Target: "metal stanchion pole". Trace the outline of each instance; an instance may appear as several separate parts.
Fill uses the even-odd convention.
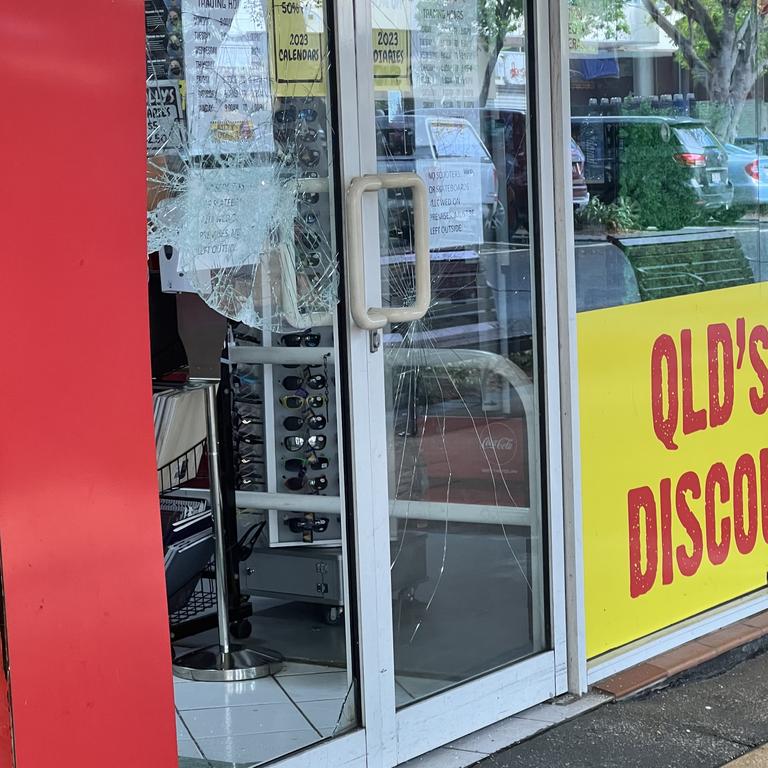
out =
[[[283,656],[277,652],[266,649],[257,649],[231,644],[229,628],[229,600],[227,576],[227,564],[218,451],[218,434],[216,414],[216,381],[193,382],[204,390],[207,428],[207,443],[210,483],[210,495],[215,541],[215,575],[217,594],[218,629],[219,641],[217,645],[193,651],[179,658],[173,665],[174,674],[185,679],[203,681],[235,681],[253,679],[274,674],[283,667]]]

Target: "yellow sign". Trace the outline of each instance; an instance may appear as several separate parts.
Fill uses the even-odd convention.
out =
[[[408,30],[398,29],[373,29],[373,73],[375,90],[393,90],[406,91],[411,89],[411,67],[410,34]]]
[[[584,313],[578,315],[583,491],[585,582],[588,657],[593,657],[766,585],[768,554],[768,284],[757,284]]]
[[[325,26],[322,0],[272,0],[271,11],[270,61],[274,95],[288,97],[325,96],[326,92],[326,72],[328,65],[326,53]]]

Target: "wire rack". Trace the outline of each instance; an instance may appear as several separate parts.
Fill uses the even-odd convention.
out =
[[[207,440],[203,439],[184,453],[158,469],[158,483],[160,494],[183,487],[208,487]]]
[[[180,630],[185,623],[212,611],[216,606],[215,561],[212,557],[203,571],[180,590],[169,597],[169,622],[172,629]],[[209,484],[207,453],[207,441],[205,438],[182,454],[158,469],[158,484],[160,494],[165,494],[181,488],[206,488]]]
[[[169,614],[169,621],[172,627],[177,627],[190,620],[216,608],[216,585],[213,558],[194,585],[192,584],[186,600],[179,600],[182,606]]]

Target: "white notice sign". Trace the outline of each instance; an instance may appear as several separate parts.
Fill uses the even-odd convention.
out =
[[[271,95],[267,41],[267,23],[263,0],[185,0],[182,11],[189,145],[190,155],[273,151]]]
[[[477,107],[480,84],[478,68],[478,0],[419,0],[415,7],[416,25],[412,35],[413,91],[417,109],[424,107]]]
[[[188,171],[187,189],[184,194],[182,223],[178,243],[181,271],[188,273],[237,267],[258,263],[264,250],[268,246],[270,227],[274,219],[270,207],[275,196],[272,190],[275,184],[271,168],[249,166],[242,168],[205,169],[193,168]],[[262,216],[254,215],[259,210]]]
[[[477,246],[483,242],[483,215],[481,178],[479,164],[427,161],[416,161],[416,171],[423,180],[427,188],[429,205],[429,227],[430,249],[436,249],[472,245]]]

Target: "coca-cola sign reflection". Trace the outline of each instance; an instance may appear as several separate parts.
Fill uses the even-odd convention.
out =
[[[514,459],[519,449],[519,440],[516,432],[506,421],[497,421],[484,426],[479,433],[480,446],[483,451],[490,452],[491,456],[497,459],[502,467]]]
[[[528,506],[529,498],[526,428],[524,418],[492,418],[481,416],[477,417],[426,417],[417,432],[418,437],[408,438],[416,443],[407,453],[417,460],[424,482],[419,483],[425,500],[510,506]]]

